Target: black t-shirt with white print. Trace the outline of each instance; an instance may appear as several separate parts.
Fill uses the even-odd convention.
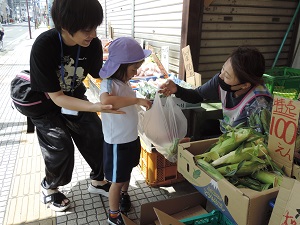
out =
[[[51,29],[39,35],[32,46],[30,58],[30,74],[32,90],[44,92],[55,92],[63,90],[65,94],[70,95],[71,93],[71,83],[73,79],[75,67],[75,63],[79,46],[78,45],[72,46],[67,46],[62,41],[63,57],[61,57],[61,44],[58,32],[56,29]],[[88,74],[96,78],[99,78],[99,72],[102,66],[103,60],[103,54],[101,42],[98,38],[94,38],[88,47],[80,47],[80,51],[76,73],[76,79],[73,86],[75,90],[73,94],[74,97],[82,98],[85,92],[85,88],[82,82]],[[64,70],[64,79],[62,79],[61,72],[61,62],[63,62]]]

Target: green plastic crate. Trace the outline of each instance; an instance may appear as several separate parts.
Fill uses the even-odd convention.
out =
[[[187,225],[235,225],[236,223],[231,222],[228,218],[223,215],[219,210],[213,210],[212,212],[205,214],[184,219],[183,219],[179,221]]]
[[[274,68],[266,71],[266,72],[263,76],[266,86],[273,95],[276,95],[295,100],[298,99],[299,91],[300,93],[300,69],[296,69],[287,67],[276,67]]]

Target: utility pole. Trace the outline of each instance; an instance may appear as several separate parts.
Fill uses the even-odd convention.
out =
[[[49,24],[49,11],[48,4],[48,0],[46,0],[46,10],[47,24],[48,29],[50,25]]]
[[[23,21],[22,14],[21,5],[21,1],[19,1],[19,12],[21,21]]]
[[[26,0],[27,14],[28,19],[28,23],[29,31],[30,39],[32,39],[31,30],[30,22],[29,9],[28,4],[28,0]]]
[[[36,2],[35,1],[36,0],[32,1],[34,5],[33,6],[34,16],[33,17],[34,19],[35,29],[37,29],[36,14]]]

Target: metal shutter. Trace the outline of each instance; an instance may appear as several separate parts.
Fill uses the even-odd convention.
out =
[[[129,0],[99,0],[104,10],[106,17],[103,23],[98,30],[98,35],[104,37],[109,37],[109,23],[113,30],[113,39],[122,36],[131,36],[140,41],[142,40],[153,46],[156,53],[160,58],[160,48],[163,46],[169,46],[169,72],[178,73],[179,67],[180,42],[181,34],[182,4],[183,0],[164,1],[162,0],[137,0],[133,1]]]
[[[202,81],[204,82],[211,78],[214,74],[218,72],[232,50],[239,45],[249,45],[257,47],[264,54],[266,61],[266,68],[270,68],[272,65],[294,14],[297,5],[296,1],[272,1],[268,0],[262,1],[231,0],[227,1],[221,0],[214,0],[209,7],[204,8],[201,36],[198,71],[202,74]],[[285,44],[277,61],[276,66],[287,66],[290,62],[290,55],[294,46],[293,35],[294,28],[292,28],[286,40]]]

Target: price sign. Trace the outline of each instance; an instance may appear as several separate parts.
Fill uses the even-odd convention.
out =
[[[283,166],[286,170],[287,175],[291,175],[294,155],[294,151],[298,128],[298,123],[300,106],[300,102],[289,99],[283,98],[275,95],[273,102],[272,116],[271,120],[269,137],[268,146],[271,151],[271,156],[274,160],[276,162]]]
[[[185,47],[182,50],[183,57],[185,69],[186,71],[186,79],[187,83],[191,84],[194,88],[195,87],[201,86],[201,74],[195,72],[194,69],[193,65],[192,60],[190,49],[190,47],[189,45]]]
[[[166,71],[169,71],[169,46],[162,46],[161,49],[161,62],[164,67]]]
[[[158,66],[160,70],[163,74],[165,78],[168,78],[169,77],[167,72],[161,62],[158,58],[154,52],[152,52],[152,56],[155,62]]]
[[[194,69],[193,65],[192,60],[190,49],[190,46],[189,45],[185,47],[182,50],[183,58],[186,72],[186,76],[187,78],[192,77],[194,77]]]

